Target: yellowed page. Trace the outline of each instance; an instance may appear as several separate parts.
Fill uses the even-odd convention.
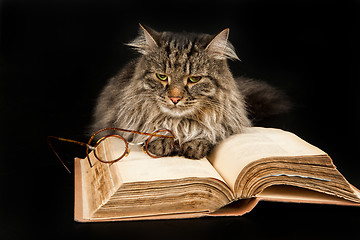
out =
[[[360,203],[357,203],[338,197],[319,192],[293,186],[280,185],[278,186],[273,186],[269,187],[262,192],[255,196],[262,200],[271,201],[286,202],[307,203],[330,204],[347,205],[360,206]]]
[[[206,158],[195,160],[177,156],[171,157],[153,158],[144,153],[139,146],[129,145],[130,151],[128,156],[113,164],[112,167],[117,167],[119,175],[117,178],[120,178],[122,183],[138,182],[143,181],[156,181],[187,178],[192,177],[200,178],[204,177],[217,179],[225,183],[225,182],[209,162]],[[110,139],[105,148],[107,149],[107,157],[111,158],[110,155],[120,156],[119,152],[124,152],[124,149],[118,148],[114,149],[114,144],[110,143],[114,139]],[[102,164],[98,162],[94,162],[94,164]]]
[[[323,155],[327,153],[314,146],[306,142],[292,133],[278,129],[268,128],[252,127],[247,129],[244,133],[232,136],[225,140],[215,148],[208,158],[214,167],[227,183],[230,188],[234,191],[234,185],[237,178],[242,169],[247,165],[252,162],[263,158],[281,156],[296,156],[319,155]]]
[[[154,181],[160,180],[177,179],[192,177],[196,177],[200,178],[205,177],[218,179],[224,182],[221,176],[217,173],[208,160],[204,158],[199,160],[187,159],[183,157],[174,157],[152,158],[138,149],[134,149],[130,152],[131,157],[125,158],[118,163],[118,167],[120,171],[123,182]]]

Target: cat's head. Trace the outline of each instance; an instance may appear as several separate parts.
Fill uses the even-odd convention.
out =
[[[229,29],[226,29],[214,36],[206,34],[159,32],[147,27],[140,26],[140,33],[138,37],[128,44],[142,54],[135,73],[137,81],[141,81],[145,97],[151,98],[161,111],[174,117],[182,117],[194,114],[200,114],[215,106],[230,91],[235,91],[236,86],[233,78],[226,61],[228,59],[234,60],[238,59],[233,47],[228,41]]]

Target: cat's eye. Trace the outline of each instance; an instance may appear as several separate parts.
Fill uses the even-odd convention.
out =
[[[157,74],[155,74],[158,79],[162,81],[167,81],[168,77],[167,75],[163,74],[155,73]]]
[[[202,78],[201,76],[190,76],[189,75],[188,80],[190,83],[195,83],[199,82]]]

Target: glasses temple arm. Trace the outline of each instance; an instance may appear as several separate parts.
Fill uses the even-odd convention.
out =
[[[50,139],[54,139],[67,142],[74,143],[83,146],[87,147],[91,150],[93,150],[96,148],[86,143],[81,142],[70,139],[67,139],[59,137],[52,136],[48,136],[47,138],[47,142],[49,145],[51,149],[56,156],[60,161],[61,163],[68,172],[71,173],[71,172],[57,153],[51,143]]]
[[[57,137],[49,136],[48,135],[47,142],[48,144],[55,155],[60,161],[61,163],[68,172],[69,173],[71,174],[71,172],[68,167],[67,167],[63,161],[57,153],[51,143],[50,139],[58,139]],[[59,140],[61,140],[60,138]]]

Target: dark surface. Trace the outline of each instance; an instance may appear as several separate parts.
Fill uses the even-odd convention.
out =
[[[1,239],[25,239],[44,236],[50,237],[113,238],[152,238],[213,239],[222,235],[233,238],[266,239],[347,239],[353,233],[357,232],[360,225],[360,208],[303,204],[268,203],[262,202],[250,213],[242,217],[179,220],[81,224],[73,222],[73,175],[69,175],[50,151],[46,143],[46,135],[52,135],[84,140],[85,127],[89,121],[96,97],[108,78],[115,74],[135,54],[124,45],[137,35],[138,21],[159,30],[185,31],[216,33],[227,27],[231,28],[230,39],[243,62],[230,63],[234,75],[243,75],[264,80],[286,91],[295,105],[293,112],[273,118],[258,124],[281,128],[291,131],[327,152],[333,159],[337,167],[353,185],[360,187],[359,134],[359,5],[358,1],[235,1],[204,2],[184,1],[161,3],[152,1],[126,4],[121,1],[41,1],[37,0],[27,1],[9,0],[0,2],[1,86],[0,100],[1,118],[1,151],[0,233]],[[73,156],[84,157],[84,148],[62,144],[57,148],[71,165]]]

